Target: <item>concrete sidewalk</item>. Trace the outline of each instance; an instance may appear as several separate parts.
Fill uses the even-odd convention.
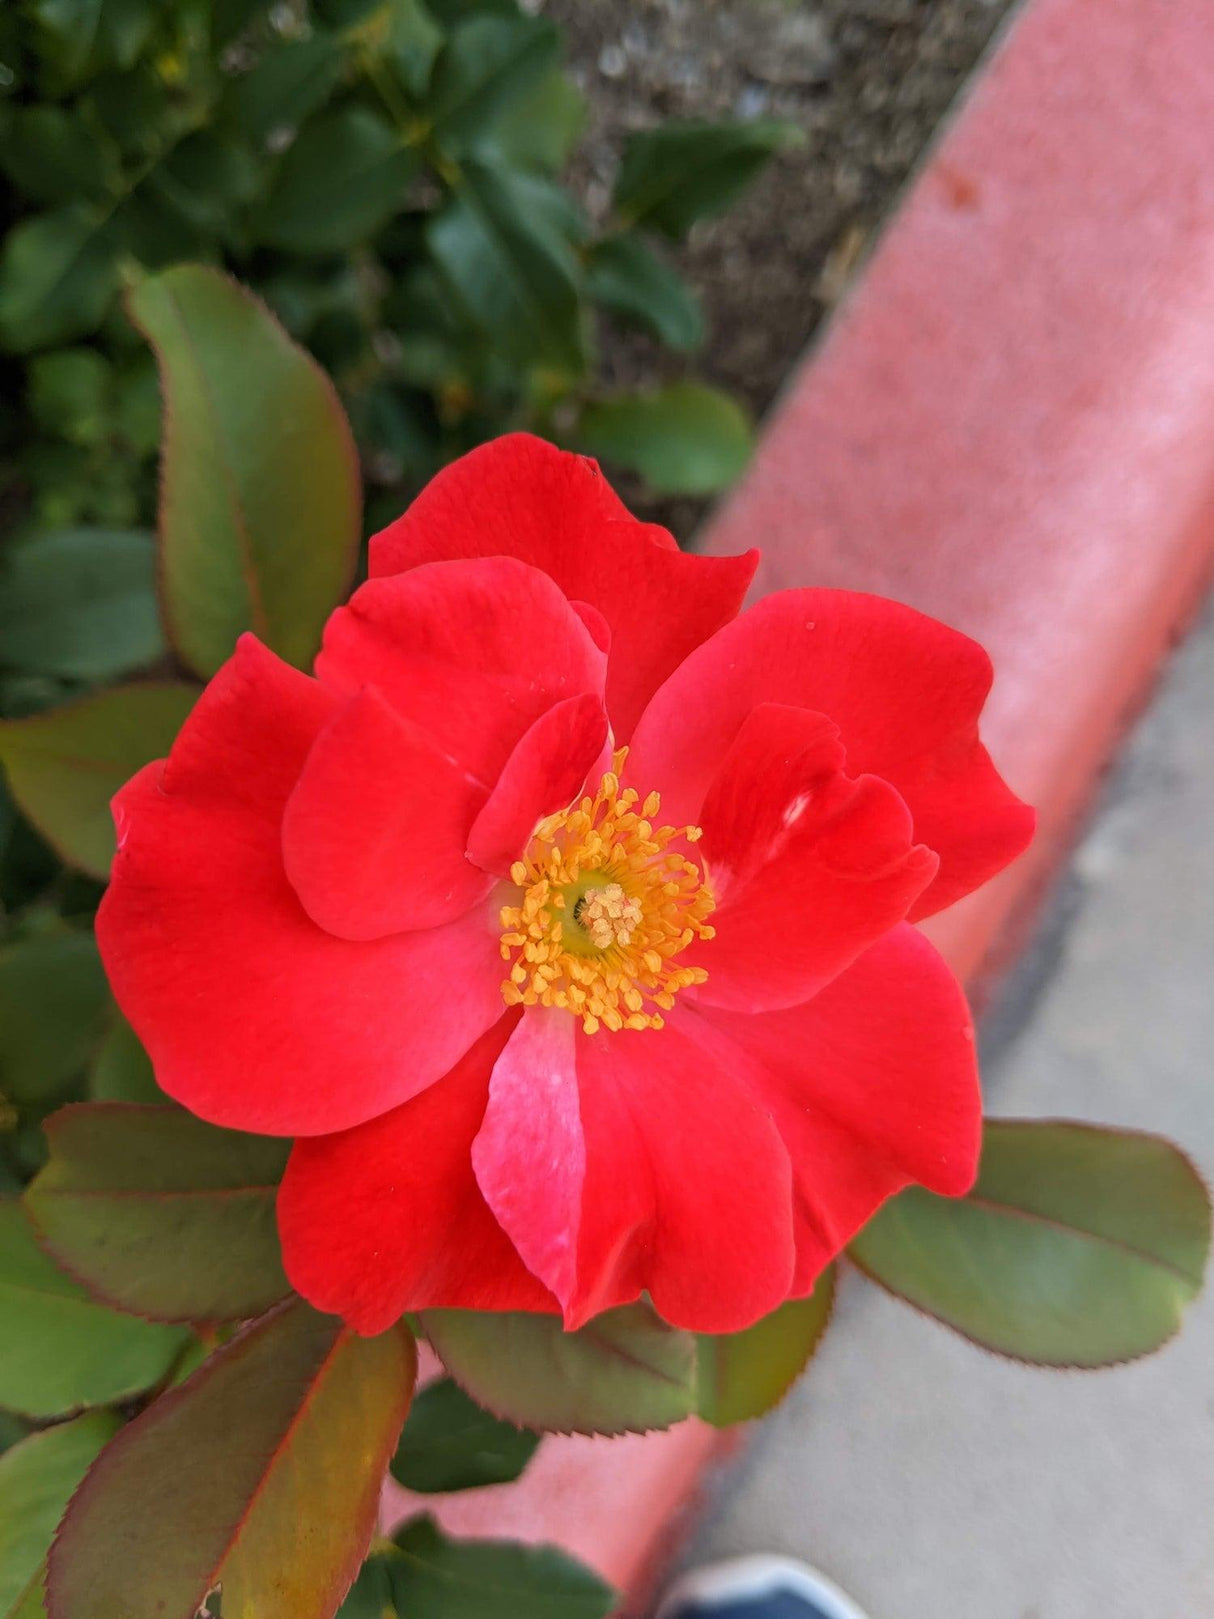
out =
[[[878,1619],[1206,1619],[1214,1614],[1214,1288],[1191,1313],[1182,1337],[1147,1362],[1096,1374],[1035,1372],[991,1357],[886,1296],[849,1270],[840,1289],[838,1316],[815,1366],[755,1440],[693,1548],[692,1562],[764,1549],[807,1557],[847,1588]],[[1161,1131],[1184,1145],[1209,1179],[1214,1173],[1214,617],[1209,617],[1175,660],[1159,696],[1128,748],[1036,945],[987,1026],[987,1109],[997,1116],[1065,1116]]]

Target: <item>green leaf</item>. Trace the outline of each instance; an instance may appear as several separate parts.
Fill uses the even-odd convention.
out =
[[[142,765],[165,755],[198,694],[195,687],[180,682],[146,683],[113,688],[60,708],[24,719],[0,722],[0,760],[7,771],[10,790],[23,811],[66,861],[100,878],[107,876],[114,849],[114,836],[109,804],[114,794]]]
[[[612,202],[622,221],[658,230],[677,240],[699,220],[724,212],[775,152],[800,138],[794,125],[771,121],[713,123],[696,121],[674,121],[628,136]]]
[[[2,1454],[29,1434],[31,1425],[27,1420],[0,1409],[0,1454]]]
[[[674,349],[686,353],[702,345],[705,335],[702,311],[694,292],[677,272],[658,257],[640,235],[626,234],[606,238],[592,248],[588,268],[590,297],[612,313],[647,330]]]
[[[445,38],[444,32],[435,22],[423,0],[387,0],[382,12],[385,31],[383,46],[384,55],[400,76],[402,82],[413,97],[421,97],[426,90],[435,58]]]
[[[446,1369],[478,1404],[512,1422],[538,1430],[614,1434],[668,1427],[689,1415],[695,1406],[695,1339],[667,1326],[645,1305],[634,1305],[606,1312],[575,1333],[564,1332],[559,1317],[551,1315],[438,1310],[424,1313],[425,1332]]]
[[[509,164],[554,175],[564,167],[584,129],[587,113],[585,98],[570,79],[559,69],[553,69],[524,95],[512,103],[495,122],[480,143],[491,153],[500,155]]]
[[[226,139],[208,128],[187,136],[149,173],[143,187],[152,209],[176,222],[175,228],[191,232],[205,240],[232,237],[238,212],[258,194],[262,183],[261,167],[244,144]]]
[[[89,1095],[95,1101],[146,1103],[162,1103],[168,1100],[156,1081],[151,1061],[134,1031],[124,1017],[115,1009],[110,1027],[98,1047],[89,1074]]]
[[[132,67],[148,45],[155,30],[161,9],[155,0],[103,0],[99,44],[102,56],[118,69],[125,70]]]
[[[24,196],[40,204],[70,203],[85,199],[95,200],[105,192],[107,177],[105,149],[78,118],[57,105],[45,104],[13,107],[0,151],[0,165]]]
[[[448,206],[433,217],[426,232],[430,254],[472,322],[482,330],[502,356],[526,364],[541,364],[575,377],[585,368],[585,336],[582,323],[580,269],[571,244],[554,225],[549,192],[540,180],[471,161],[464,166],[460,189]]]
[[[451,1378],[442,1378],[422,1390],[415,1400],[391,1466],[393,1475],[401,1485],[419,1493],[436,1493],[510,1482],[521,1475],[539,1443],[539,1435],[506,1422],[481,1409]]]
[[[38,1571],[34,1580],[7,1619],[46,1619],[45,1566]]]
[[[740,405],[727,394],[698,382],[675,382],[654,393],[621,394],[586,405],[577,430],[578,446],[589,454],[640,474],[659,493],[707,495],[729,487],[745,468],[753,449],[753,427]]]
[[[416,1368],[414,1342],[403,1328],[366,1340],[297,1300],[288,1300],[209,1358],[187,1382],[159,1398],[106,1449],[69,1507],[49,1557],[49,1619],[149,1619],[193,1615],[216,1585],[222,1587],[223,1619],[329,1619],[357,1572],[375,1523],[382,1476],[407,1410]]]
[[[220,49],[236,35],[240,33],[268,9],[270,0],[211,0],[211,43],[214,50]]]
[[[306,39],[288,42],[266,50],[251,70],[228,86],[220,108],[220,119],[235,131],[260,146],[274,133],[296,128],[326,101],[338,82],[343,66],[343,52],[339,39],[318,30]]]
[[[72,443],[88,447],[102,443],[108,435],[110,425],[112,366],[96,349],[81,347],[64,349],[36,357],[29,366],[28,403],[32,416],[43,429]]]
[[[377,1552],[366,1561],[338,1612],[336,1619],[397,1619],[393,1596],[391,1577],[387,1557]]]
[[[385,120],[363,108],[352,105],[309,124],[285,155],[265,205],[258,212],[255,229],[260,242],[303,254],[341,253],[366,240],[402,206],[406,186],[418,170],[418,157]]]
[[[275,1195],[289,1152],[289,1142],[214,1127],[173,1106],[100,1103],[66,1106],[44,1124],[51,1156],[25,1193],[25,1201],[52,1256],[99,1297],[119,1308],[163,1322],[208,1322],[247,1319],[262,1312],[287,1294],[275,1221]]]
[[[182,1330],[126,1316],[94,1301],[78,1283],[59,1270],[39,1246],[25,1212],[17,1202],[0,1199],[0,1405],[38,1419],[59,1416],[87,1406],[102,1405],[129,1398],[163,1379],[188,1337]]]
[[[79,529],[43,535],[16,543],[8,549],[0,585],[0,664],[34,673],[88,681],[108,680],[155,662],[165,651],[155,591],[155,550],[152,536],[141,532]]]
[[[101,1038],[110,1005],[108,986],[91,933],[65,932],[21,940],[0,951],[0,1093],[23,1103],[52,1100],[86,1065]]]
[[[105,0],[33,0],[32,10],[38,21],[53,39],[54,57],[68,80],[75,80],[84,73],[97,44]]]
[[[427,8],[443,27],[450,29],[474,17],[483,15],[515,19],[520,15],[518,0],[426,0]]]
[[[76,203],[24,222],[8,233],[0,261],[0,345],[15,353],[25,353],[90,333],[99,326],[118,284],[116,246],[109,218],[82,203]]]
[[[41,1588],[47,1551],[67,1503],[93,1461],[120,1426],[118,1419],[109,1412],[94,1412],[31,1435],[0,1457],[0,1619],[20,1619],[25,1612],[38,1613],[38,1606],[25,1607],[31,1591]]]
[[[394,1538],[399,1555],[385,1557],[398,1613],[412,1619],[544,1619],[602,1619],[614,1610],[619,1596],[599,1576],[556,1547],[526,1546],[508,1541],[459,1541],[448,1539],[428,1516],[411,1521]]]
[[[447,152],[457,154],[468,150],[514,103],[550,74],[559,59],[560,37],[553,23],[543,18],[477,16],[459,25],[448,39],[433,68],[425,109],[431,120],[435,136]]]
[[[161,508],[162,578],[169,634],[185,662],[200,675],[211,676],[231,652],[239,633],[249,628],[286,660],[305,667],[316,651],[325,619],[349,586],[360,537],[361,501],[356,450],[336,392],[308,354],[292,342],[264,305],[221,273],[201,266],[182,266],[142,281],[130,296],[130,313],[157,353],[166,405]]]
[[[886,1205],[848,1250],[863,1271],[883,1286],[988,1349],[1042,1365],[1096,1367],[1129,1360],[1155,1350],[1178,1330],[1183,1312],[1201,1287],[1210,1234],[1210,1208],[1204,1185],[1183,1153],[1160,1137],[1065,1122],[987,1121],[978,1183],[968,1198],[950,1201],[913,1187]]]
[[[748,1329],[734,1334],[697,1335],[697,1415],[721,1428],[762,1416],[780,1402],[815,1352],[829,1323],[834,1297],[835,1278],[833,1266],[821,1274],[809,1298],[790,1301]]]

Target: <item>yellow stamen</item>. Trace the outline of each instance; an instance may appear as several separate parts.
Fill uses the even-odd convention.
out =
[[[628,749],[620,749],[596,793],[540,823],[523,858],[512,865],[511,878],[520,890],[518,903],[501,908],[501,955],[512,966],[501,991],[506,1004],[563,1008],[580,1017],[585,1031],[660,1028],[678,990],[706,980],[704,968],[675,965],[675,958],[695,939],[711,939],[715,931],[705,922],[715,903],[699,866],[675,845],[699,841],[700,828],[655,826],[661,798],[653,791],[644,798],[619,784]]]

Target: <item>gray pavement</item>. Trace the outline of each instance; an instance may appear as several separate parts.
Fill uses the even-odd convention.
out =
[[[1193,1309],[1181,1338],[1144,1363],[1096,1374],[1034,1372],[988,1356],[880,1293],[852,1271],[841,1287],[838,1316],[815,1365],[727,1479],[691,1560],[773,1549],[808,1558],[846,1587],[878,1619],[1206,1619],[1214,1614],[1214,1288]],[[988,1024],[986,1086],[991,1114],[1074,1117],[1163,1131],[1185,1144],[1209,1180],[1214,1176],[1214,617],[1209,617],[1177,657],[1116,771],[1037,946]]]

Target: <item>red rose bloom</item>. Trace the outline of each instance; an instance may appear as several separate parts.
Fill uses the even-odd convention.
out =
[[[145,768],[116,798],[119,851],[97,929],[115,991],[169,1093],[204,1118],[244,1130],[298,1136],[277,1204],[287,1275],[304,1297],[373,1334],[408,1310],[439,1306],[560,1311],[570,1326],[646,1291],[667,1321],[693,1330],[734,1331],[800,1294],[886,1197],[910,1181],[960,1195],[975,1175],[981,1118],[970,1020],[958,984],[913,923],[982,883],[1026,845],[1032,817],[997,776],[976,732],[992,671],[978,645],[918,613],[875,597],[828,590],[784,591],[737,616],[755,561],[685,556],[664,531],[632,520],[591,463],[522,436],[498,440],[449,467],[371,547],[371,580],[331,617],[312,679],[285,665],[249,635],[208,687],[166,761]]]

